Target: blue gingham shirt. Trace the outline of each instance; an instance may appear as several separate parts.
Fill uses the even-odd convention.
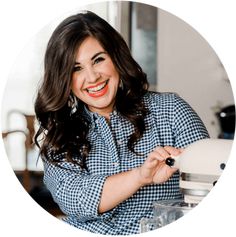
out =
[[[132,196],[111,210],[102,214],[98,214],[98,207],[103,186],[105,181],[108,176],[135,168],[143,164],[148,155],[155,147],[160,146],[186,147],[189,144],[197,140],[207,138],[208,134],[205,127],[199,117],[188,104],[174,93],[156,93],[148,92],[143,98],[144,103],[150,112],[145,118],[146,130],[141,138],[135,146],[135,150],[143,156],[138,156],[130,151],[127,147],[127,142],[129,137],[133,132],[133,125],[114,110],[110,117],[110,123],[108,124],[105,118],[87,110],[85,112],[91,122],[88,138],[91,144],[91,150],[86,160],[88,171],[82,169],[77,165],[64,161],[57,166],[48,162],[44,162],[44,181],[47,187],[50,191],[55,201],[66,215],[65,221],[70,224],[80,229],[100,234],[121,235],[135,234],[139,232],[140,220],[144,217],[151,218],[153,214],[152,206],[154,201],[168,199],[177,199],[182,197],[179,188],[179,175],[177,171],[168,181],[163,184],[154,184],[143,187]],[[60,154],[63,158],[66,154]],[[60,157],[53,157],[56,159]]]

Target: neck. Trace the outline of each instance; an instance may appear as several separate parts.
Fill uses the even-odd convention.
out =
[[[88,108],[91,112],[96,113],[101,116],[103,116],[109,123],[110,119],[110,115],[113,111],[113,110],[109,108],[108,110],[108,108],[106,109],[102,108],[104,109],[96,109],[92,108],[92,109],[88,107]]]

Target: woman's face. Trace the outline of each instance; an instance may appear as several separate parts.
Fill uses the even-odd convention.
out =
[[[119,83],[119,75],[110,57],[100,44],[96,39],[92,37],[87,37],[82,43],[78,50],[76,57],[76,61],[74,67],[74,72],[72,78],[72,84],[71,88],[74,94],[82,101],[87,105],[90,111],[95,112],[105,117],[109,118],[109,114],[112,112]]]

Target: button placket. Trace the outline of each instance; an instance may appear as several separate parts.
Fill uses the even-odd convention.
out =
[[[117,167],[119,166],[119,162],[114,162],[113,161],[112,166]]]
[[[123,141],[122,143],[122,140],[117,140],[117,143],[119,146],[122,145]]]
[[[123,134],[122,129],[119,118],[117,114],[114,114],[111,118],[111,128],[113,132],[114,138],[116,141],[117,146],[121,146],[123,143]]]
[[[114,168],[116,171],[118,167],[119,169],[120,164],[119,163],[119,157],[117,148],[116,143],[113,136],[111,127],[109,127],[105,119],[106,118],[101,118],[100,120],[99,118],[99,123],[97,123],[100,133],[101,131],[102,137],[103,137],[107,147],[108,147],[108,151],[110,154],[111,159],[110,163],[113,169]]]

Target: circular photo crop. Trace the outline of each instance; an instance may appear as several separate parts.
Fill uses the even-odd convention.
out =
[[[35,202],[56,218],[84,231],[106,235],[126,235],[137,234],[156,230],[179,219],[198,205],[213,188],[217,188],[217,182],[226,167],[234,138],[235,126],[235,104],[230,80],[217,54],[203,37],[187,23],[174,15],[159,8],[142,3],[125,1],[107,1],[80,7],[56,19],[41,30],[26,46],[16,60],[7,82],[2,100],[2,136],[7,156],[17,178]]]

